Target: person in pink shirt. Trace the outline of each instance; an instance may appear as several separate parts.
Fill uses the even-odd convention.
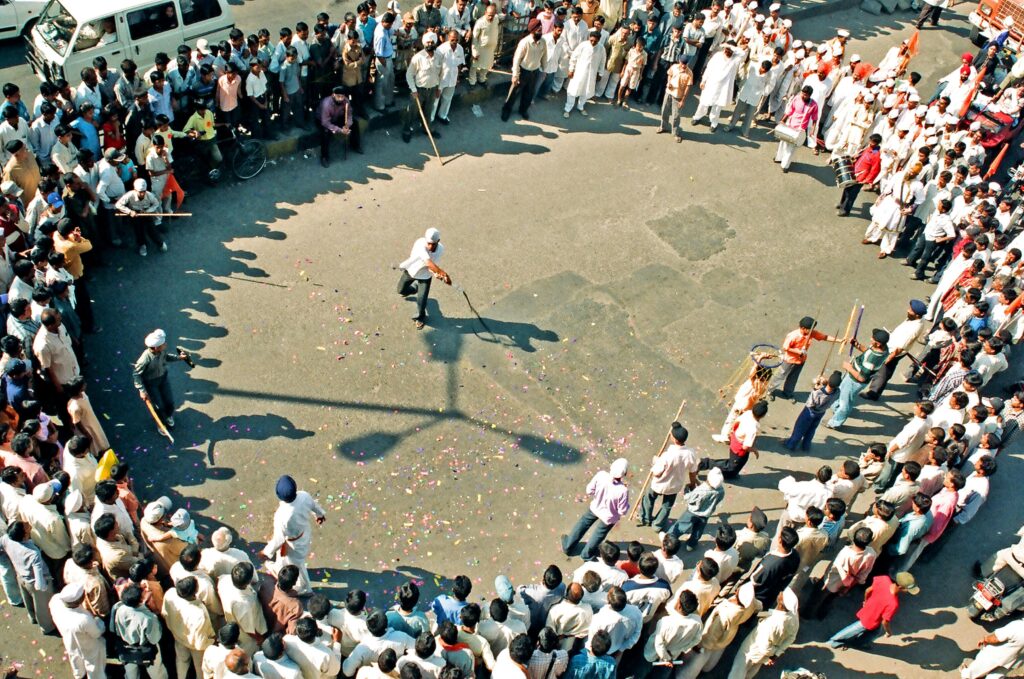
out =
[[[806,85],[801,89],[799,94],[791,99],[787,107],[781,123],[801,132],[800,136],[792,143],[781,140],[774,161],[780,163],[784,173],[788,171],[796,148],[805,141],[808,130],[813,128],[819,117],[818,105],[811,96],[814,90]]]
[[[936,542],[944,533],[956,512],[956,508],[959,500],[959,491],[965,486],[965,478],[960,470],[954,469],[946,473],[943,489],[933,496],[930,510],[933,520],[929,530],[904,558],[897,570],[909,570],[920,556],[924,550]]]
[[[225,69],[225,73],[217,79],[216,100],[217,109],[222,121],[233,128],[238,124],[240,115],[239,98],[239,91],[242,81],[239,75],[237,66],[231,62],[227,62]]]
[[[591,560],[596,554],[597,547],[601,544],[612,529],[630,510],[629,492],[623,481],[628,469],[628,461],[622,457],[613,462],[608,471],[599,471],[588,484],[586,490],[587,495],[593,498],[588,508],[579,519],[569,535],[562,535],[561,540],[562,551],[569,556],[595,522],[598,526],[590,536],[581,553],[581,557],[586,561]]]

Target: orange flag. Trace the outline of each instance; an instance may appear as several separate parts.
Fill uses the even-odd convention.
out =
[[[959,117],[963,118],[968,112],[982,80],[983,79],[987,69],[983,68],[978,74],[973,86],[968,97],[965,100],[964,104],[959,113]]]
[[[998,155],[993,160],[988,170],[984,176],[984,179],[988,180],[996,173],[1009,149],[1009,143],[1004,143]]]
[[[907,46],[909,55],[912,58],[916,56],[919,52],[919,45],[920,29],[914,31],[914,32],[908,40]]]

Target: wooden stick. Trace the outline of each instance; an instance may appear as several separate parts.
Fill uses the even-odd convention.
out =
[[[632,521],[635,517],[642,501],[643,495],[653,476],[653,470],[650,470],[640,490],[635,503],[629,515],[628,520]],[[671,435],[671,426],[658,453],[659,457],[665,450],[669,443]],[[673,422],[677,422],[681,416],[687,400],[683,400],[681,403]]]
[[[841,344],[845,344],[848,339],[851,327],[852,327],[857,308],[858,307],[857,300],[855,300],[843,337]],[[823,375],[826,369],[831,356],[831,348],[826,358],[826,360],[819,375]]]
[[[853,337],[851,341],[848,355],[852,358],[854,349],[855,347],[854,343],[859,332],[859,328],[861,323],[864,309],[864,305],[861,305],[858,313],[855,326],[853,332]]]
[[[418,96],[414,96],[413,98],[417,105],[418,110],[425,130],[435,153],[442,166],[444,165],[444,161],[439,152],[420,101]]]
[[[174,439],[158,415],[151,401],[146,397],[145,402],[148,409],[157,426],[158,430],[161,434],[169,439],[172,444],[174,444]]]
[[[115,213],[118,217],[126,217],[130,218],[135,217],[189,217],[193,216],[192,213],[138,213],[135,215],[131,215],[126,213],[119,212]]]

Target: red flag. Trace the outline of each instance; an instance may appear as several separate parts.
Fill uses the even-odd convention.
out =
[[[988,180],[996,173],[1008,150],[1010,143],[1004,143],[1001,150],[993,160],[988,170],[984,176],[984,179]]]

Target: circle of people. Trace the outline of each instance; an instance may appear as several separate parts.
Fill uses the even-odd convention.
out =
[[[650,0],[618,8],[611,3],[465,3],[446,8],[437,0],[403,14],[393,0],[379,20],[370,1],[338,27],[322,12],[312,30],[301,21],[272,44],[267,29],[247,37],[236,29],[224,43],[183,46],[174,61],[161,54],[143,76],[129,59],[114,73],[99,59],[78,84],[43,82],[30,115],[16,84],[4,86],[0,146],[4,170],[0,219],[6,241],[0,272],[9,293],[1,370],[4,376],[0,486],[0,578],[5,596],[46,633],[60,633],[74,676],[102,677],[106,674],[108,642],[129,676],[167,676],[162,654],[173,653],[176,675],[226,676],[457,679],[486,672],[507,679],[589,678],[708,673],[736,645],[730,677],[752,677],[762,665],[773,665],[797,636],[800,616],[824,617],[835,599],[868,585],[858,617],[829,640],[836,648],[888,633],[902,594],[918,593],[911,569],[972,520],[986,499],[999,452],[1020,427],[1024,397],[981,396],[1020,338],[1018,207],[998,185],[987,182],[985,130],[960,122],[971,106],[1019,118],[1023,70],[980,88],[994,56],[988,46],[944,78],[932,103],[923,105],[910,64],[914,39],[893,47],[876,68],[846,55],[847,31],[817,46],[793,39],[780,7],[727,2],[691,12],[679,1],[666,14]],[[880,257],[905,246],[916,279],[933,267],[931,303],[914,300],[894,330],[875,329],[869,342],[826,335],[808,317],[784,340],[778,369],[755,365],[734,398],[719,440],[729,443],[729,458],[696,460],[684,426],[674,422],[640,503],[640,524],[658,529],[660,546],[651,552],[635,541],[624,550],[606,537],[630,509],[624,459],[594,477],[587,489],[593,500],[561,548],[573,554],[589,530],[583,564],[571,574],[549,565],[538,584],[515,587],[502,575],[485,610],[469,601],[473,584],[464,574],[422,611],[415,581],[400,587],[395,606],[370,608],[367,593],[350,589],[341,607],[311,588],[306,562],[323,509],[287,476],[274,488],[280,502],[261,570],[222,527],[205,543],[189,513],[163,497],[143,505],[132,491],[129,466],[116,460],[85,392],[83,335],[94,329],[85,265],[121,241],[116,214],[180,209],[183,192],[173,176],[173,142],[188,137],[211,167],[219,164],[214,120],[259,136],[313,118],[323,137],[358,134],[351,115],[390,107],[402,82],[413,94],[403,132],[411,138],[419,107],[444,125],[459,76],[484,85],[503,43],[514,45],[511,88],[502,113],[528,116],[531,102],[566,90],[565,116],[595,98],[661,106],[661,130],[681,139],[680,112],[691,83],[703,83],[694,119],[717,127],[722,109],[735,104],[730,126],[746,133],[759,115],[798,132],[780,143],[777,159],[786,171],[800,143],[849,159],[855,182],[845,185],[837,210],[848,215],[862,186],[879,192],[864,241],[880,243]],[[811,481],[781,480],[786,507],[772,535],[766,514],[755,506],[740,529],[722,523],[689,578],[679,552],[696,549],[725,493],[725,480],[741,480],[772,396],[792,397],[812,340],[853,347],[843,370],[818,377],[785,447],[807,450],[830,407],[829,427],[841,428],[861,398],[878,399],[903,358],[922,392],[910,422],[888,443],[873,443],[859,459],[820,469]],[[135,367],[135,385],[167,427],[175,426],[166,363],[185,356],[166,351],[166,335],[155,330]],[[963,676],[980,677],[1018,661],[1024,632],[1012,622],[988,637]],[[149,241],[166,250],[157,219],[133,222],[140,255]],[[877,494],[864,516],[853,522],[853,502],[871,484]],[[686,510],[674,521],[669,516],[680,493]]]

